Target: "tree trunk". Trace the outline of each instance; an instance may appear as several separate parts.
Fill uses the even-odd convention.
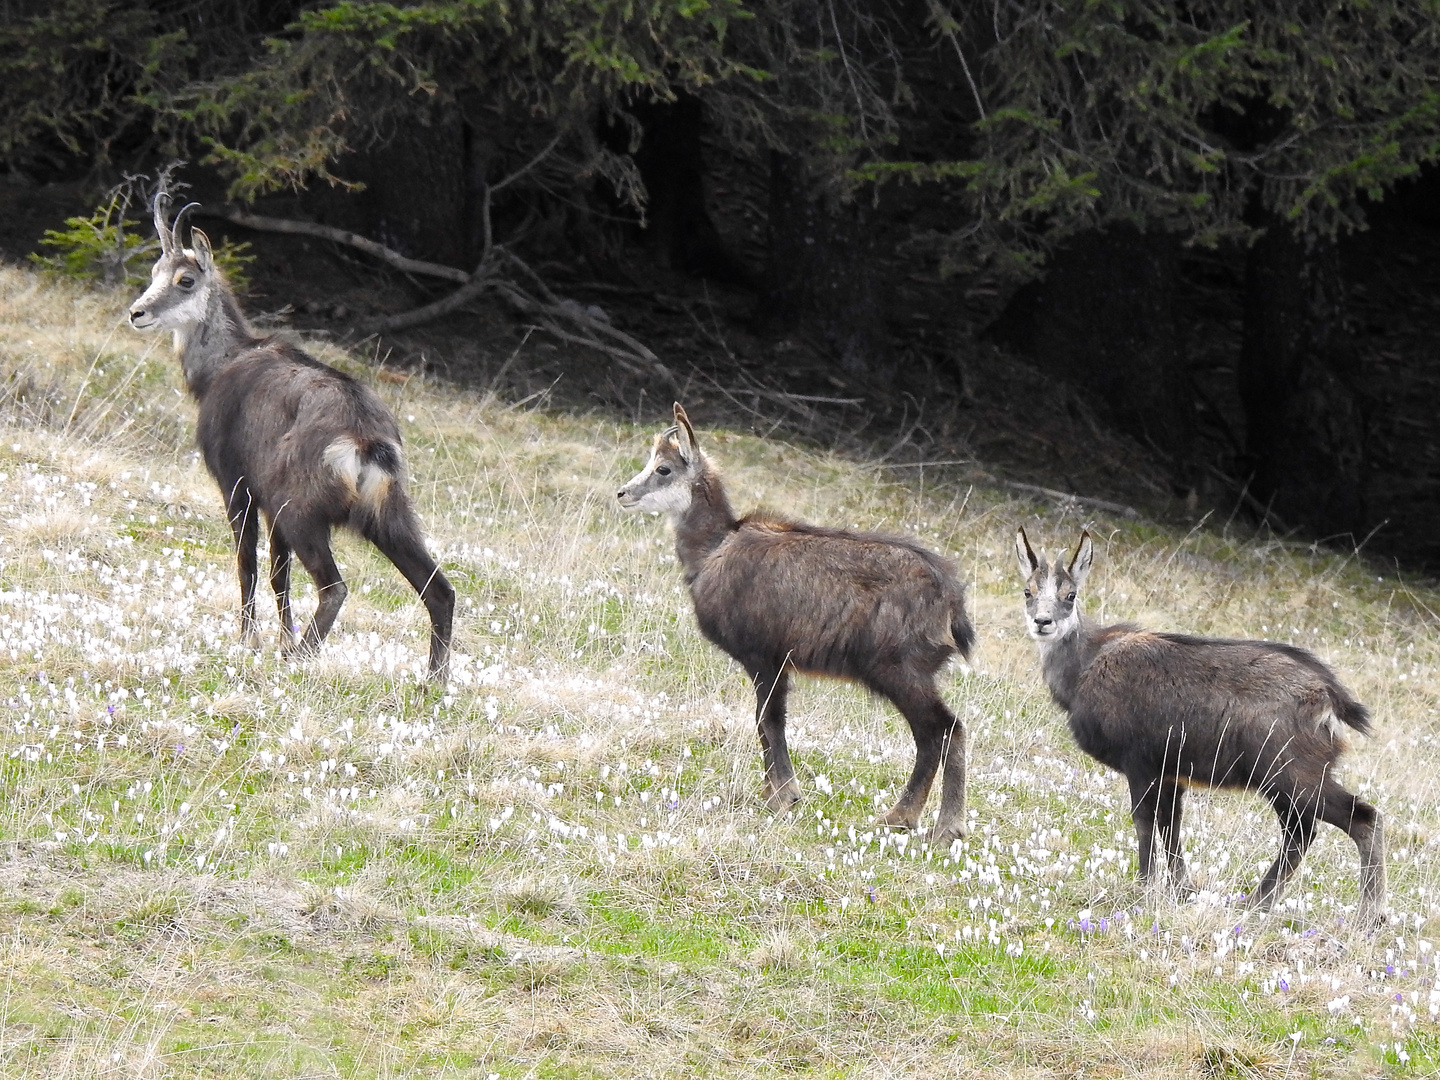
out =
[[[1360,398],[1353,384],[1354,355],[1344,325],[1344,298],[1336,245],[1294,236],[1285,224],[1274,220],[1248,252],[1243,343],[1238,376],[1247,425],[1247,449],[1253,469],[1252,492],[1284,521],[1321,534],[1355,533],[1364,528],[1365,421]]]
[[[467,120],[462,120],[462,190],[460,224],[465,243],[464,268],[473,270],[485,252],[487,239],[494,239],[486,236],[485,204],[490,177],[489,172],[496,148],[489,138]]]
[[[467,175],[474,149],[468,145],[463,123],[455,111],[432,109],[428,123],[400,125],[384,143],[348,155],[342,162],[342,174],[365,185],[362,191],[317,193],[316,201],[325,208],[327,222],[361,233],[412,257],[468,269],[475,242],[467,213],[473,204],[472,179]]]
[[[1026,354],[1046,370],[1097,397],[1113,426],[1161,450],[1171,461],[1178,486],[1192,486],[1190,454],[1193,431],[1193,395],[1186,370],[1177,315],[1178,243],[1170,236],[1119,228],[1080,236],[1055,257],[1044,279],[1021,288],[991,332],[996,338]],[[1064,408],[1062,401],[1036,403],[1042,408]]]
[[[658,263],[684,274],[753,287],[752,275],[727,248],[707,208],[705,196],[705,168],[702,139],[704,120],[702,102],[692,95],[682,94],[674,102],[641,102],[631,109],[643,131],[641,144],[633,156],[646,188],[648,231]]]
[[[835,192],[814,182],[800,158],[772,153],[769,209],[770,253],[759,313],[760,324],[777,328],[814,330],[845,369],[855,373],[877,373],[889,369],[890,359],[883,319],[887,292],[877,257],[878,247],[867,209],[860,197],[844,203]]]

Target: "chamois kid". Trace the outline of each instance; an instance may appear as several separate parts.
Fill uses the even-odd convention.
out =
[[[942,773],[942,804],[930,841],[943,847],[964,834],[965,726],[944,704],[936,688],[936,674],[956,652],[968,656],[975,637],[951,563],[907,538],[822,528],[760,513],[736,518],[718,472],[702,453],[683,407],[674,405],[675,425],[657,435],[647,466],[617,493],[624,509],[665,512],[674,526],[678,555],[702,633],[741,664],[753,680],[757,698],[756,714],[765,771],[764,798],[773,809],[786,809],[801,797],[785,738],[786,700],[792,671],[851,680],[890,700],[907,720],[917,745],[914,770],[897,802],[880,820],[887,826],[916,829],[938,768]]]
[[[1076,600],[1093,563],[1093,542],[1085,531],[1068,565],[1037,558],[1022,527],[1016,534],[1016,552],[1023,577],[1027,630],[1039,647],[1043,676],[1055,702],[1068,713],[1070,730],[1083,751],[1127,777],[1138,843],[1140,876],[1147,884],[1157,876],[1156,832],[1177,889],[1187,886],[1180,834],[1185,787],[1217,787],[1257,791],[1271,802],[1282,826],[1282,849],[1247,902],[1265,910],[1275,904],[1312,841],[1317,819],[1333,824],[1354,839],[1360,855],[1360,919],[1368,922],[1383,914],[1386,893],[1382,820],[1376,808],[1344,789],[1333,776],[1346,745],[1345,726],[1368,735],[1370,717],[1326,665],[1305,649],[1266,641],[1219,639],[1146,631],[1130,624],[1096,625],[1083,618]]]
[[[449,657],[455,590],[426,550],[419,521],[404,488],[400,430],[386,407],[370,389],[284,341],[254,334],[215,262],[209,240],[200,229],[190,228],[190,248],[182,246],[182,231],[192,203],[167,227],[168,196],[155,198],[154,219],[162,250],[147,291],[129,307],[130,324],[140,330],[171,330],[186,383],[199,408],[197,440],[208,468],[220,487],[235,538],[241,593],[241,634],[248,645],[258,645],[255,618],[258,526],[262,514],[269,532],[271,555],[270,581],[276,596],[285,654],[311,655],[330,630],[348,591],[331,552],[331,527],[348,525],[389,558],[421,596],[431,619],[429,670],[432,679],[444,680]],[[292,552],[315,581],[319,599],[314,616],[297,642],[289,609]]]

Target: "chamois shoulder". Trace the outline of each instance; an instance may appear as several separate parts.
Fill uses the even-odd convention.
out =
[[[398,438],[398,430],[389,411],[371,389],[352,376],[317,359],[298,346],[279,337],[269,337],[238,353],[228,368],[223,370],[217,386],[235,380],[232,385],[243,385],[255,379],[262,379],[268,393],[299,397],[302,410],[308,413],[322,414],[338,408],[351,418],[376,424],[386,429],[386,435]]]
[[[1107,681],[1117,675],[1122,677],[1137,660],[1143,663],[1151,662],[1164,647],[1158,636],[1132,623],[1118,623],[1103,626],[1085,625],[1083,636],[1072,638],[1074,644],[1068,654],[1063,649],[1055,654],[1055,660],[1068,655],[1069,663],[1081,665],[1073,670],[1072,677],[1081,678],[1088,682]],[[1069,708],[1070,692],[1062,694],[1064,707]]]
[[[1282,657],[1326,678],[1333,678],[1333,674],[1327,666],[1308,649],[1286,643],[1255,639],[1215,638],[1179,633],[1166,632],[1156,635],[1178,645],[1189,647],[1208,648],[1212,647],[1235,651],[1236,656],[1248,654],[1256,658],[1272,656]]]
[[[1124,649],[1129,648],[1152,648],[1155,643],[1154,639],[1161,636],[1144,630],[1138,624],[1125,622],[1101,626],[1093,626],[1087,627],[1089,639],[1096,648]]]
[[[235,353],[234,360],[290,365],[344,383],[352,383],[359,385],[352,376],[314,357],[299,345],[278,335],[268,335],[253,340]]]

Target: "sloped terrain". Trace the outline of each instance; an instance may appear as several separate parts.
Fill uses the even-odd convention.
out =
[[[422,684],[425,614],[392,567],[352,538],[338,543],[350,597],[322,655],[298,666],[277,657],[273,616],[259,654],[238,645],[237,592],[219,499],[192,450],[193,415],[164,342],[123,327],[124,293],[87,291],[0,267],[0,692],[6,799],[0,812],[0,944],[5,970],[0,1075],[77,1077],[328,1076],[1350,1076],[1428,1074],[1440,1064],[1440,991],[1436,988],[1439,700],[1435,592],[1359,560],[1213,523],[1192,531],[1029,501],[975,477],[820,451],[694,416],[740,507],[763,503],[828,523],[910,531],[955,557],[968,581],[981,647],[942,687],[971,730],[970,837],[944,852],[874,826],[910,768],[911,739],[888,707],[842,685],[804,683],[793,696],[791,734],[806,799],[784,818],[763,808],[748,680],[697,635],[662,522],[619,515],[612,493],[642,462],[653,424],[617,421],[612,406],[555,408],[433,382],[418,366],[397,382],[319,339],[312,347],[376,386],[402,421],[416,502],[460,597],[455,678],[443,692]],[[1392,914],[1383,929],[1352,929],[1357,855],[1336,830],[1324,829],[1280,911],[1261,916],[1233,906],[1274,853],[1274,816],[1256,796],[1196,793],[1184,837],[1199,896],[1183,904],[1137,887],[1125,784],[1079,755],[1043,689],[1021,622],[1011,537],[1018,522],[1049,548],[1072,542],[1083,520],[1101,540],[1089,612],[1167,628],[1294,641],[1326,657],[1376,714],[1378,732],[1348,759],[1344,780],[1387,814]]]

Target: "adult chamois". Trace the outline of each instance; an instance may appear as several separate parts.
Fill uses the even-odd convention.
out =
[[[197,204],[189,204],[167,225],[168,195],[155,197],[154,221],[162,249],[148,289],[129,308],[130,325],[142,331],[171,330],[187,387],[199,406],[197,440],[209,471],[220,486],[235,537],[241,593],[241,633],[248,645],[259,644],[254,620],[259,517],[266,519],[271,551],[270,581],[276,595],[285,654],[311,655],[328,633],[348,592],[331,552],[330,535],[333,526],[348,526],[370,541],[394,563],[422,598],[431,619],[430,678],[444,681],[450,652],[455,591],[425,548],[420,524],[404,487],[400,430],[387,408],[369,388],[288,343],[254,334],[216,263],[206,234],[192,227],[188,249],[180,242],[187,217]],[[314,579],[319,598],[314,616],[297,642],[292,625],[289,590],[292,552]]]
[[[964,834],[965,726],[945,705],[936,688],[936,674],[956,652],[967,656],[976,636],[965,611],[963,591],[949,562],[905,537],[827,529],[756,512],[740,519],[732,512],[720,475],[701,451],[683,407],[674,405],[675,425],[656,436],[647,466],[617,493],[625,509],[666,512],[674,527],[678,554],[702,633],[741,664],[755,683],[757,720],[765,770],[764,796],[772,809],[786,809],[801,797],[785,738],[786,700],[792,671],[851,680],[892,701],[908,722],[916,743],[915,767],[898,801],[880,820],[887,826],[916,829],[938,768],[943,771],[941,807],[930,841],[943,847]]]
[[[1341,787],[1333,773],[1346,747],[1345,727],[1369,734],[1370,717],[1327,666],[1305,649],[1268,641],[1220,639],[1146,631],[1130,624],[1097,625],[1083,618],[1076,600],[1093,563],[1093,543],[1085,531],[1068,565],[1037,558],[1022,527],[1016,534],[1016,552],[1023,577],[1027,630],[1039,647],[1043,676],[1055,702],[1068,713],[1070,730],[1083,751],[1127,777],[1138,843],[1140,877],[1148,883],[1156,876],[1155,834],[1158,830],[1176,888],[1187,885],[1180,833],[1185,787],[1233,788],[1260,792],[1273,804],[1282,828],[1282,849],[1247,902],[1266,910],[1275,904],[1312,841],[1317,819],[1331,823],[1352,837],[1360,854],[1360,918],[1368,922],[1383,914],[1386,893],[1382,817],[1374,807]]]

